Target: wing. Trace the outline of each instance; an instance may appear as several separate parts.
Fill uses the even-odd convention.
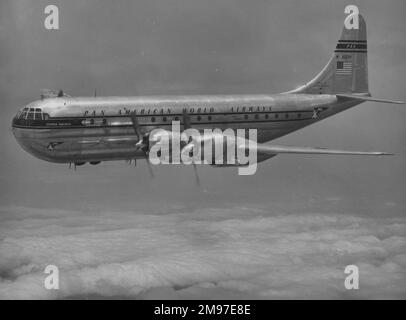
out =
[[[352,151],[321,148],[301,147],[273,145],[259,144],[251,143],[250,149],[255,148],[258,154],[266,155],[289,154],[318,154],[341,155],[362,155],[377,156],[394,155],[390,153],[377,152]],[[245,149],[248,144],[248,142],[244,144],[239,144],[239,148]]]

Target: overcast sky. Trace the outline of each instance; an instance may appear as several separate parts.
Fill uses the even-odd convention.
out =
[[[100,272],[95,281],[107,281],[108,295],[155,297],[163,292],[170,296],[179,295],[190,286],[199,285],[196,296],[210,292],[210,286],[230,297],[299,297],[307,291],[295,291],[288,275],[275,285],[277,277],[270,271],[290,264],[280,254],[292,245],[291,259],[297,258],[297,283],[302,285],[317,262],[328,279],[328,286],[311,282],[315,298],[330,293],[330,297],[342,297],[343,293],[335,287],[340,268],[357,257],[375,277],[384,274],[382,282],[372,284],[372,289],[395,283],[405,284],[406,132],[406,106],[366,103],[278,140],[279,144],[393,152],[397,156],[388,158],[281,155],[259,165],[255,176],[238,176],[236,169],[199,167],[202,189],[195,187],[192,167],[154,166],[156,179],[150,180],[146,165],[140,160],[137,169],[122,162],[104,163],[98,166],[82,166],[75,173],[65,165],[43,162],[24,152],[13,138],[10,127],[12,118],[20,108],[39,97],[41,88],[63,89],[72,96],[92,95],[96,87],[99,95],[276,93],[289,90],[311,79],[327,63],[341,32],[347,0],[217,0],[123,0],[117,1],[97,0],[52,1],[8,0],[0,2],[0,183],[0,240],[0,296],[5,298],[6,292],[24,293],[27,284],[38,280],[48,249],[62,265],[65,253],[74,258],[65,267],[69,269],[72,289],[60,295],[104,294],[99,285],[78,283],[71,279],[87,279],[88,268],[97,268]],[[370,91],[374,97],[406,100],[406,21],[406,3],[402,0],[350,2],[358,5],[367,22],[368,31]],[[122,290],[116,279],[109,276],[112,263],[122,263],[132,270],[132,285],[144,288],[162,288],[152,292],[126,287]],[[44,29],[44,7],[55,3],[60,9],[60,31]],[[175,270],[163,282],[161,273],[150,274],[144,262]],[[244,261],[245,254],[255,247],[271,250],[253,257],[253,267]],[[237,264],[228,275],[223,273],[225,265],[218,261],[226,252],[236,252],[236,256],[228,255],[224,262]],[[173,261],[185,261],[185,267],[195,271],[185,279]],[[303,240],[294,236],[301,229],[312,244],[302,247]],[[47,237],[65,246],[60,252],[45,241]],[[88,242],[95,237],[94,244],[80,248],[74,241]],[[249,269],[263,273],[263,278],[250,278]],[[198,268],[193,252],[208,264]],[[321,261],[334,245],[332,261]],[[113,239],[117,239],[117,247],[101,249]],[[288,242],[279,246],[269,232]],[[405,291],[395,290],[387,294],[404,297]],[[27,249],[28,243],[36,243],[39,251]],[[313,245],[316,238],[320,240],[323,250]],[[314,258],[311,263],[303,260],[307,253]],[[112,248],[118,255],[105,259]],[[35,291],[32,295],[47,296],[44,292]],[[287,227],[281,231],[274,227],[281,224]],[[173,242],[166,250],[161,245]],[[241,277],[248,281],[240,286]],[[359,225],[359,232],[350,228]],[[144,249],[152,253],[146,257]]]

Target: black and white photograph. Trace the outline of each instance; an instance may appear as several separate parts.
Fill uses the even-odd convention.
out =
[[[239,315],[251,320],[257,300],[405,300],[406,291],[406,2],[402,0],[114,0],[0,0],[0,300],[154,300],[151,316],[184,318]],[[197,308],[180,307],[184,300],[202,301]]]

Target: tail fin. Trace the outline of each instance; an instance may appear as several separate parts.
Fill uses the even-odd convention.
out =
[[[359,22],[358,29],[348,29],[344,26],[341,37],[331,58],[327,64],[319,74],[312,80],[303,86],[289,92],[290,93],[322,94],[357,93],[364,93],[369,94],[368,83],[367,43],[367,35],[366,24],[364,19],[359,13],[358,17]]]

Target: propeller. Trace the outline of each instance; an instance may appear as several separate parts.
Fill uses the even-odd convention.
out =
[[[69,170],[71,170],[72,169],[72,165],[73,163],[73,170],[76,171],[76,166],[77,168],[76,163],[69,162]]]
[[[135,158],[133,159],[129,159],[125,160],[125,162],[127,165],[131,165],[133,160],[134,160],[134,166],[136,166],[136,159]]]
[[[135,112],[132,112],[131,115],[131,119],[133,127],[134,130],[137,136],[137,138],[139,141],[141,137],[141,133],[139,129],[139,125],[138,120],[135,114]]]
[[[183,116],[184,130],[191,128],[191,125],[190,118],[186,110],[187,109],[183,109]],[[192,163],[194,169],[196,185],[200,187],[200,180],[196,164],[193,160]],[[187,144],[191,143],[193,138],[191,136]]]
[[[144,153],[147,163],[149,171],[151,178],[154,178],[154,174],[149,159],[149,136],[148,134],[144,135],[141,134],[140,127],[134,110],[131,114],[131,120],[133,127],[134,130],[137,136],[138,141],[135,146],[136,146],[137,150],[139,149]]]

